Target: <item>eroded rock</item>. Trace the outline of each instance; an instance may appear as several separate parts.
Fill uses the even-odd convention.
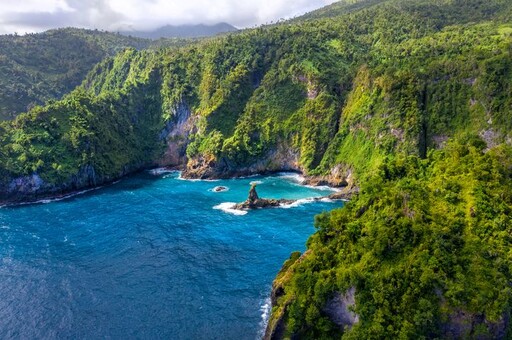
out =
[[[259,198],[259,197],[256,191],[256,185],[257,184],[253,183],[249,192],[248,199],[245,201],[234,206],[233,209],[242,210],[247,210],[264,208],[273,207],[277,207],[283,204],[290,204],[295,202],[295,200],[281,199],[269,199]]]
[[[335,293],[333,297],[327,301],[323,311],[329,318],[331,321],[343,329],[346,327],[350,328],[355,324],[359,322],[359,316],[350,309],[355,305],[355,288],[353,287],[343,294],[339,292]]]

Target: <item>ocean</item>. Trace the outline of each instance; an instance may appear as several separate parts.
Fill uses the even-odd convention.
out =
[[[109,186],[57,201],[48,200],[35,204],[0,208],[0,338],[89,338],[248,339],[261,338],[270,309],[269,296],[273,279],[292,251],[304,251],[307,239],[315,231],[313,221],[316,214],[342,206],[343,202],[326,200],[313,202],[307,198],[329,195],[332,189],[307,187],[299,184],[297,175],[287,174],[215,181],[194,181],[181,179],[179,173],[159,170],[136,175]],[[297,203],[284,207],[242,212],[230,210],[231,202],[240,202],[246,199],[251,182],[256,182],[259,197],[300,199]],[[215,186],[226,186],[228,191],[214,192]]]

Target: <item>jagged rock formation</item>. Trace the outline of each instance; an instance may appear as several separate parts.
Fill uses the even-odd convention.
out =
[[[270,199],[260,198],[257,193],[256,188],[256,184],[252,182],[247,200],[234,206],[233,209],[242,210],[260,209],[261,208],[277,207],[283,205],[292,204],[298,200],[284,199]],[[348,190],[344,190],[330,194],[330,195],[322,197],[317,197],[311,199],[317,201],[327,198],[333,200],[349,200],[357,191],[357,189],[352,189]]]
[[[281,199],[269,199],[259,198],[259,197],[256,191],[256,184],[253,183],[249,192],[248,199],[245,201],[234,206],[233,209],[242,210],[258,209],[263,208],[273,207],[277,207],[284,204],[290,204],[296,201],[295,200]]]

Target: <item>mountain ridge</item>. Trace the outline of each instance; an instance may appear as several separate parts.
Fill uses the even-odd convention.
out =
[[[200,24],[194,25],[167,25],[148,31],[140,31],[136,30],[130,31],[120,31],[119,33],[126,36],[130,36],[148,39],[173,38],[194,38],[214,36],[220,34],[237,31],[237,28],[227,23],[219,23],[211,25]]]

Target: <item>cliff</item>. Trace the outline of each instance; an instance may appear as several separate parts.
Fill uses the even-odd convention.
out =
[[[98,64],[85,79],[82,86],[60,101],[35,109],[13,121],[1,124],[0,153],[5,161],[0,164],[0,187],[7,188],[17,179],[38,176],[47,184],[37,190],[41,194],[87,187],[90,180],[74,181],[84,168],[94,168],[98,184],[113,180],[125,174],[155,165],[182,166],[184,176],[194,178],[213,178],[279,171],[298,171],[308,176],[311,183],[354,187],[388,157],[400,154],[426,156],[429,150],[442,147],[447,139],[465,134],[480,135],[490,147],[510,142],[510,98],[504,94],[510,91],[510,52],[506,47],[510,40],[505,13],[509,9],[504,3],[465,5],[464,13],[454,14],[451,4],[426,5],[420,0],[413,4],[396,0],[389,0],[343,14],[335,19],[319,19],[252,30],[193,44],[179,49],[144,51],[127,50]],[[397,36],[385,33],[395,30],[394,22],[399,22],[404,34]],[[416,16],[429,17],[430,21],[418,22]],[[364,29],[354,29],[355,23],[365,23]],[[465,25],[462,32],[457,26],[457,22]],[[4,189],[2,196],[11,196]]]
[[[413,157],[388,161],[362,186],[361,191],[342,209],[318,216],[315,223],[318,231],[308,242],[308,249],[303,256],[293,255],[284,265],[273,284],[272,301],[273,312],[268,324],[266,339],[299,338],[411,338],[415,337],[461,339],[471,338],[486,339],[507,339],[510,335],[510,292],[508,267],[500,266],[509,250],[510,242],[502,233],[508,232],[511,220],[512,197],[506,193],[512,189],[512,149],[508,147],[485,151],[485,145],[477,140],[466,140],[459,143],[450,143],[442,150],[432,152],[426,161]]]

